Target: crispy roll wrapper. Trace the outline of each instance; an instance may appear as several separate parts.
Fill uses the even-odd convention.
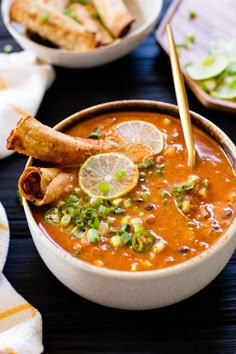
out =
[[[115,143],[109,141],[89,139],[85,139],[77,137],[73,137],[53,129],[43,124],[30,115],[27,115],[19,121],[15,129],[10,134],[7,140],[6,146],[8,150],[15,150],[15,151],[40,160],[50,162],[54,164],[54,166],[69,167],[77,167],[90,156],[107,151],[113,151],[116,147]]]
[[[18,182],[18,187],[20,192],[23,197],[37,206],[41,206],[57,200],[65,194],[71,192],[75,186],[77,182],[78,176],[76,170],[68,171],[63,171],[59,169],[55,168],[43,168],[31,166],[26,168],[23,172]]]
[[[116,38],[120,37],[126,33],[131,24],[135,21],[135,18],[129,11],[123,0],[92,0],[102,20],[108,29],[112,34]]]
[[[96,34],[96,45],[98,46],[105,45],[111,43],[114,39],[101,23],[99,20],[93,17],[92,16],[89,10],[85,6],[78,3],[74,3],[76,4],[71,4],[69,7],[73,12],[76,18],[83,25],[84,25],[87,30]]]
[[[10,10],[10,19],[23,25],[28,29],[46,39],[59,46],[69,50],[73,50],[86,51],[95,48],[96,44],[95,34],[90,32],[83,26],[78,23],[67,16],[54,9],[52,6],[43,4],[37,0],[13,0]]]
[[[39,0],[41,3],[51,6],[57,10],[62,13],[64,13],[65,6],[66,8],[69,3],[69,0]]]

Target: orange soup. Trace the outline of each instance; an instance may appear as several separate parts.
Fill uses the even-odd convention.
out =
[[[112,200],[106,200],[89,196],[84,193],[79,184],[74,185],[74,190],[56,202],[40,207],[32,207],[33,213],[40,227],[62,248],[68,252],[74,257],[99,267],[127,271],[145,271],[163,268],[181,263],[207,250],[214,242],[220,238],[231,223],[235,215],[236,205],[236,181],[233,169],[224,153],[217,143],[197,127],[193,128],[197,157],[196,167],[192,170],[187,165],[187,155],[181,125],[178,119],[162,114],[143,112],[118,112],[114,114],[107,114],[79,123],[67,133],[73,136],[88,137],[104,139],[110,135],[113,128],[120,122],[138,120],[149,122],[156,126],[163,134],[164,142],[164,147],[160,153],[138,164],[139,175],[137,185],[127,194]]]

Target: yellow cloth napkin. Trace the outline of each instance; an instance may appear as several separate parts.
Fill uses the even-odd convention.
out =
[[[2,273],[3,268],[6,260],[9,242],[9,227],[7,217],[4,208],[0,201],[0,354],[38,354],[43,353],[42,334],[42,321],[41,314],[19,294],[15,291]]]
[[[8,151],[5,146],[7,137],[10,135],[11,130],[15,128],[16,124],[21,117],[12,107],[12,105],[34,116],[36,115],[41,102],[46,90],[52,83],[55,77],[55,72],[51,65],[38,62],[34,55],[26,51],[8,54],[4,53],[0,53],[0,135],[0,159],[5,158],[14,152],[12,151]]]

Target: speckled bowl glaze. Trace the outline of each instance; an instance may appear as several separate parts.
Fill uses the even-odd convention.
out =
[[[231,258],[236,246],[236,217],[226,232],[215,244],[198,256],[181,264],[162,269],[142,272],[131,272],[110,270],[93,266],[73,257],[57,245],[40,230],[32,215],[29,203],[23,199],[23,205],[30,230],[36,247],[43,260],[52,273],[66,286],[74,292],[83,297],[96,303],[110,307],[121,309],[140,310],[159,308],[176,303],[189,297],[201,290],[213,280],[223,269]],[[178,117],[178,108],[174,105],[158,102],[143,100],[128,100],[101,104],[81,111],[67,118],[54,128],[63,132],[81,119],[89,119],[97,115],[112,112],[132,110],[158,112]],[[191,118],[193,122],[212,137],[223,149],[236,171],[236,147],[228,137],[213,123],[196,113],[191,112]],[[28,159],[27,165],[32,165],[32,159]]]
[[[109,45],[84,52],[75,51],[71,51],[64,49],[53,49],[37,43],[22,34],[22,26],[12,23],[9,18],[9,10],[12,0],[2,0],[2,5],[1,5],[3,21],[6,27],[10,33],[23,49],[32,52],[38,58],[48,63],[59,66],[71,68],[86,68],[99,66],[113,61],[126,55],[138,46],[151,32],[155,27],[158,21],[161,11],[163,3],[163,0],[148,0],[148,7],[144,0],[129,0],[125,1],[127,6],[135,17],[136,21],[132,25],[130,31],[120,40]]]

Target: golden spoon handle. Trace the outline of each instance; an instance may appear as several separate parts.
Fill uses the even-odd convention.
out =
[[[167,24],[166,28],[169,47],[171,65],[174,84],[177,102],[179,110],[185,142],[187,148],[188,158],[188,165],[193,169],[195,165],[196,156],[193,136],[190,116],[189,111],[189,107],[186,93],[185,89],[183,76],[181,71],[176,48],[170,24]]]

